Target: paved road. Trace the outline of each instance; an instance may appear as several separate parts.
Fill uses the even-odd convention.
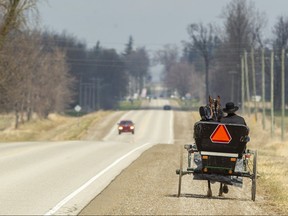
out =
[[[188,167],[187,153],[182,145],[194,143],[193,134],[193,128],[194,124],[199,118],[198,112],[174,111],[174,145],[159,144],[154,146],[145,152],[130,166],[126,169],[107,187],[86,206],[80,213],[80,215],[273,215],[277,214],[269,209],[272,205],[266,202],[268,198],[257,192],[256,202],[251,201],[251,188],[252,184],[250,179],[244,179],[244,183],[242,188],[229,186],[229,193],[218,197],[219,183],[211,184],[213,195],[212,197],[207,197],[207,181],[194,180],[192,175],[186,175],[182,177],[181,196],[177,197],[179,181],[179,177],[174,171],[180,167],[180,149],[184,157],[183,164],[184,169]],[[255,147],[255,140],[253,139],[253,150]],[[262,146],[263,142],[260,141],[257,145]]]
[[[173,111],[148,109],[146,110],[130,111],[120,118],[131,119],[136,123],[136,130],[134,135],[130,134],[124,134],[118,135],[117,131],[116,124],[102,141],[29,142],[15,143],[4,143],[0,144],[0,176],[1,180],[0,189],[0,215],[28,215],[77,214],[87,203],[107,186],[110,182],[116,176],[145,150],[158,143],[173,143]],[[168,102],[163,100],[153,100],[149,103],[151,107],[161,107]]]

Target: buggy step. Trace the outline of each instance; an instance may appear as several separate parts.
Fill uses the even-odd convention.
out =
[[[181,172],[181,175],[192,174],[194,173],[194,170],[192,169],[188,170],[187,168],[187,171],[182,170],[184,171]],[[180,169],[176,169],[176,174],[179,175],[180,175]]]

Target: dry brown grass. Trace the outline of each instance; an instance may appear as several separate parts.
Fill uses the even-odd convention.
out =
[[[280,128],[275,127],[275,133],[273,137],[271,135],[270,128],[270,122],[266,121],[266,130],[263,129],[261,116],[259,113],[257,120],[254,115],[247,116],[243,116],[245,119],[250,130],[250,136],[251,140],[248,144],[248,148],[252,150],[257,150],[258,155],[257,160],[258,177],[257,182],[257,190],[256,199],[257,201],[257,196],[265,198],[265,207],[263,204],[263,207],[283,215],[288,215],[288,199],[287,195],[288,185],[288,168],[287,164],[288,160],[288,136],[286,135],[286,141],[281,142],[281,132]],[[191,129],[193,120],[199,120],[199,116],[198,112],[190,112],[191,126],[190,124]]]
[[[24,124],[20,125],[19,129],[16,130],[12,127],[8,127],[4,130],[0,131],[0,142],[27,141],[45,141],[68,140],[74,140],[79,139],[86,134],[87,130],[91,125],[108,115],[111,112],[105,111],[101,111],[99,112],[93,113],[80,117],[73,117],[57,115],[54,114],[50,115],[48,119],[36,119]],[[11,118],[9,123],[5,123],[7,126],[13,124],[13,118]],[[0,118],[0,122],[3,120]]]
[[[0,115],[0,131],[6,130],[5,129],[13,126],[14,115],[13,114],[9,114],[5,115],[1,114],[3,115]]]
[[[271,126],[270,122],[266,122],[266,130],[263,129],[261,116],[259,115],[256,122],[255,116],[251,115],[250,117],[244,116],[248,125],[250,129],[250,134],[251,140],[248,144],[248,149],[256,149],[258,153],[257,162],[257,166],[259,177],[257,181],[257,194],[262,195],[267,201],[267,206],[262,206],[272,209],[280,214],[288,215],[288,198],[286,194],[288,189],[288,177],[287,179],[288,168],[287,164],[288,158],[288,141],[281,141],[281,132],[279,128],[275,128],[275,133],[273,137],[271,135]],[[288,140],[288,137],[285,138]]]
[[[281,132],[279,128],[276,128],[274,137],[271,138],[269,122],[266,122],[266,130],[262,129],[261,119],[260,114],[257,122],[255,118],[252,114],[250,117],[244,116],[249,127],[251,140],[248,144],[248,149],[257,149],[258,153],[257,164],[259,176],[257,183],[257,195],[262,195],[268,204],[262,207],[272,209],[280,214],[288,215],[288,199],[286,192],[288,189],[288,168],[287,164],[288,158],[288,137],[286,137],[287,141],[282,142],[280,138]],[[50,115],[48,120],[35,120],[20,126],[19,130],[11,129],[13,124],[13,116],[0,116],[0,125],[8,129],[0,130],[0,139],[2,142],[19,141],[50,140],[67,140],[80,139],[85,136],[89,127],[98,121],[100,121],[110,114],[110,112],[102,112],[93,113],[79,118],[56,115]],[[191,112],[191,123],[199,117],[197,112]],[[192,126],[189,132],[192,133]]]

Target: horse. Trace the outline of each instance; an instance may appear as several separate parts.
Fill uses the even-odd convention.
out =
[[[209,95],[209,100],[207,105],[206,106],[202,106],[199,108],[199,112],[202,120],[207,121],[213,121],[220,122],[220,120],[223,116],[223,113],[220,100],[220,96],[217,97],[217,99],[215,99],[210,96]]]
[[[210,110],[211,115],[211,119],[213,119],[215,121],[220,122],[220,120],[223,116],[223,113],[220,100],[220,96],[218,94],[217,99],[213,99],[210,95],[209,98],[209,102],[208,106]]]
[[[201,117],[201,120],[206,121],[214,121],[219,122],[220,120],[223,116],[223,112],[221,106],[220,100],[220,96],[217,97],[217,99],[215,99],[210,96],[209,97],[209,102],[206,106],[202,106],[199,108],[199,112]]]
[[[199,110],[199,111],[202,121],[211,121],[220,122],[220,121],[223,116],[223,112],[222,110],[220,96],[218,95],[216,99],[215,99],[210,96],[209,97],[209,103],[205,106],[200,107]],[[222,196],[224,191],[224,193],[228,193],[228,188],[227,184],[221,183],[220,181],[219,196]],[[209,181],[208,179],[208,187],[207,196],[210,197],[212,196],[211,183],[210,179]]]

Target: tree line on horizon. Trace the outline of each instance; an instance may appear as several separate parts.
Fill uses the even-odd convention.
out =
[[[148,76],[149,58],[144,47],[133,49],[133,37],[130,37],[123,53],[119,54],[113,49],[107,49],[101,46],[99,41],[93,48],[87,48],[85,43],[81,42],[75,37],[64,32],[60,34],[53,32],[37,30],[37,27],[31,28],[30,20],[39,20],[39,13],[37,8],[38,0],[0,0],[0,113],[15,113],[15,129],[19,124],[31,120],[34,113],[41,118],[47,118],[49,114],[55,112],[62,113],[68,109],[72,109],[79,104],[84,112],[89,112],[101,109],[114,109],[117,105],[118,101],[124,97],[130,92],[140,92]]]
[[[275,85],[274,96],[279,95],[281,90],[280,80],[281,62],[281,49],[287,50],[288,42],[288,17],[281,16],[277,19],[273,29],[273,38],[269,39],[263,37],[267,18],[264,13],[258,11],[253,1],[243,0],[231,0],[222,11],[223,25],[192,23],[186,28],[190,39],[183,42],[182,50],[178,47],[167,44],[161,49],[157,51],[153,57],[149,56],[145,47],[134,47],[134,39],[131,35],[123,48],[123,52],[119,53],[114,49],[108,49],[102,46],[99,41],[91,48],[71,34],[36,30],[37,28],[31,28],[31,20],[38,20],[37,0],[0,0],[0,112],[14,112],[16,117],[16,124],[30,120],[33,113],[45,119],[51,112],[63,112],[67,109],[72,109],[76,105],[80,105],[84,111],[88,112],[103,109],[113,109],[117,108],[118,101],[128,96],[139,95],[144,87],[149,88],[151,77],[149,67],[153,64],[159,63],[164,65],[162,80],[168,90],[172,95],[175,91],[182,97],[188,96],[205,102],[210,94],[214,97],[220,95],[223,101],[233,100],[237,104],[242,103],[241,80],[241,61],[246,50],[248,55],[247,62],[249,73],[248,85],[252,88],[252,71],[256,70],[256,95],[261,95],[261,70],[262,64],[261,53],[265,51],[265,78],[267,93],[270,89],[270,70],[269,57],[273,49],[275,56]],[[275,97],[275,109],[279,108],[281,104],[280,97]],[[288,98],[288,87],[285,91]],[[271,98],[268,93],[265,99]],[[31,13],[35,16],[31,19]]]
[[[227,102],[232,100],[237,104],[241,105],[242,101],[242,93],[241,89],[243,80],[241,79],[242,67],[241,63],[246,52],[247,56],[248,86],[251,89],[249,97],[245,95],[245,101],[257,95],[262,95],[262,76],[263,58],[265,69],[264,77],[265,83],[265,91],[270,93],[271,87],[271,52],[275,54],[273,58],[275,63],[273,67],[274,71],[274,103],[275,109],[280,109],[281,105],[281,66],[282,63],[281,54],[283,48],[285,51],[285,56],[287,56],[288,40],[288,16],[279,15],[272,29],[272,38],[266,38],[263,36],[266,29],[267,17],[264,13],[259,11],[253,1],[243,0],[231,0],[223,9],[221,16],[223,23],[217,25],[211,23],[205,24],[201,23],[191,23],[187,28],[187,32],[189,40],[183,42],[182,54],[177,47],[167,46],[158,52],[156,57],[164,66],[163,81],[173,94],[175,90],[182,98],[188,93],[194,98],[199,98],[203,103],[207,102],[209,95],[215,98],[220,95],[222,100]],[[287,61],[283,60],[285,67],[285,78],[288,74]],[[272,94],[266,94],[264,100],[269,101]],[[285,99],[288,100],[288,88],[285,88]],[[288,86],[288,79],[285,79],[285,86]],[[255,79],[253,76],[253,71],[255,74]],[[255,91],[251,90],[255,87]]]

